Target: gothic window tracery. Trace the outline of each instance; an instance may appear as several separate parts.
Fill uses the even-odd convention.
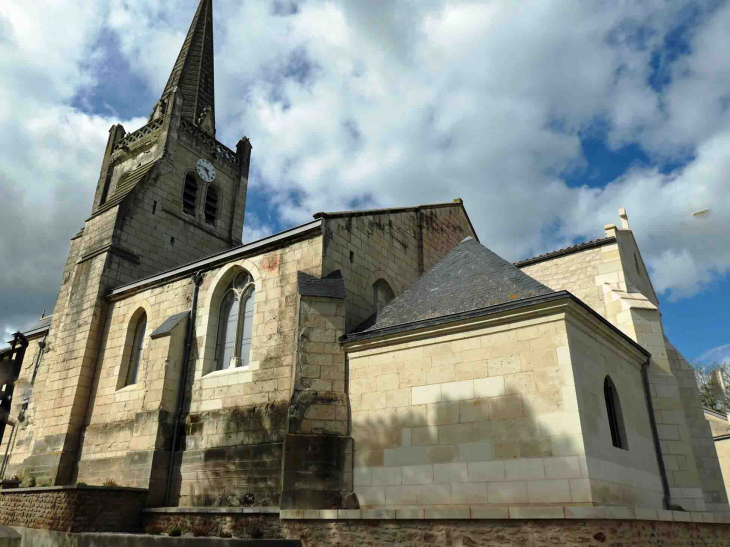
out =
[[[247,367],[250,362],[250,355],[255,297],[255,289],[252,276],[247,272],[240,272],[228,287],[221,301],[216,346],[216,370],[223,370],[234,367]]]
[[[195,176],[191,172],[186,176],[183,194],[183,211],[188,214],[195,215],[196,211],[198,188],[198,182]]]
[[[628,450],[628,446],[621,406],[617,391],[613,382],[608,375],[604,381],[604,394],[612,442],[613,446],[621,449]]]
[[[218,190],[216,186],[210,185],[207,190],[205,204],[205,222],[214,226],[217,216],[218,210]]]
[[[140,365],[144,348],[147,320],[146,313],[143,313],[136,323],[135,328],[131,352],[127,369],[127,373],[125,382],[125,386],[136,384],[138,380]]]

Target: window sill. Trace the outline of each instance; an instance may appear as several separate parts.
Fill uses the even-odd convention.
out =
[[[137,382],[138,383],[128,385],[123,387],[116,390],[115,393],[119,393],[127,391],[131,391],[135,389],[136,388],[138,389],[143,387],[141,383]]]
[[[233,374],[241,372],[250,372],[250,366],[230,368],[226,369],[213,371],[206,374],[201,377],[203,378],[208,378]]]

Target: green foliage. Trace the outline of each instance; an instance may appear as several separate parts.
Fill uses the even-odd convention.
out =
[[[33,476],[27,476],[23,478],[22,486],[25,487],[35,487],[37,482],[35,477]]]
[[[108,478],[103,484],[102,482],[102,486],[111,487],[117,487],[119,486],[117,482],[112,478]]]
[[[90,486],[87,483],[83,482],[77,482],[77,486]]]
[[[173,527],[168,531],[168,535],[171,537],[180,537],[182,534],[182,530],[178,527]]]

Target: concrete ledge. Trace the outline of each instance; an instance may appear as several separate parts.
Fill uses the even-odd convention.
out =
[[[483,520],[563,519],[572,520],[628,520],[713,523],[724,524],[730,523],[730,513],[668,511],[659,509],[647,509],[616,506],[500,506],[473,505],[469,506],[449,507],[427,506],[390,509],[339,510],[280,510],[281,520],[418,520],[449,520],[460,519]]]
[[[235,515],[242,514],[279,514],[281,510],[277,507],[265,507],[260,507],[172,507],[148,508],[143,510],[144,513],[184,514],[205,514],[226,515],[231,514]]]

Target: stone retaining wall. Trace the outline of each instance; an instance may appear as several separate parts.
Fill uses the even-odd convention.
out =
[[[143,516],[146,525],[154,524],[164,528],[178,526],[184,531],[207,524],[219,534],[223,531],[239,538],[284,539],[300,539],[303,547],[358,546],[378,547],[382,546],[419,547],[426,545],[458,547],[470,547],[500,545],[543,547],[558,545],[570,547],[701,547],[730,547],[730,526],[722,524],[628,520],[544,520],[533,519],[511,520],[279,520],[277,515],[148,513]]]
[[[47,488],[29,488],[0,491],[0,525],[5,525],[65,532],[138,532],[140,527],[141,514],[147,495],[147,490],[139,489],[104,487],[49,487]]]

